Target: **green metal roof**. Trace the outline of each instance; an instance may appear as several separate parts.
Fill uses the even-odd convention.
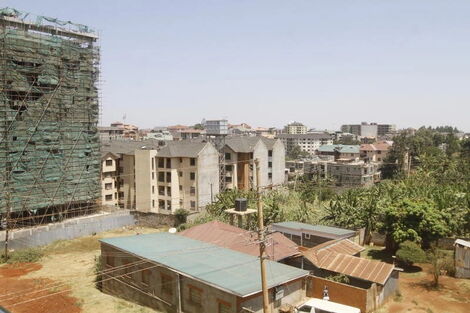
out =
[[[258,258],[256,257],[197,240],[174,234],[162,233],[152,234],[103,239],[99,241],[144,258],[164,265],[184,275],[201,281],[235,295],[242,297],[261,292],[260,266]],[[266,264],[268,285],[270,288],[301,277],[308,275],[308,271],[268,260]]]
[[[272,225],[298,230],[307,230],[319,232],[336,235],[340,236],[347,235],[355,234],[355,231],[340,228],[321,225],[313,225],[297,222],[291,221],[286,222],[275,223]]]
[[[333,152],[336,150],[342,153],[360,153],[360,146],[358,145],[343,145],[340,144],[336,145],[323,145],[318,148],[318,151],[321,152]]]

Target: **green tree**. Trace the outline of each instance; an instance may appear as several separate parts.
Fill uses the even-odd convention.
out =
[[[308,152],[304,151],[301,150],[300,146],[296,145],[293,146],[293,147],[287,150],[286,155],[287,159],[292,160],[297,160],[302,158],[306,158],[310,156],[310,155]]]
[[[416,200],[406,199],[392,205],[385,210],[383,228],[387,236],[387,248],[395,251],[399,244],[406,241],[420,242],[424,247],[428,247],[430,243],[450,233],[449,228],[446,222],[448,218],[444,216],[444,213],[439,211],[431,201],[427,200]]]

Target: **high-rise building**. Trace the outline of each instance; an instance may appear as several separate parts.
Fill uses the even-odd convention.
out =
[[[289,134],[306,134],[308,130],[307,126],[304,125],[304,124],[297,122],[292,122],[284,127],[284,133]]]
[[[73,215],[95,210],[100,197],[100,160],[99,135],[97,128],[99,113],[98,83],[99,79],[99,50],[97,35],[86,26],[41,16],[35,16],[12,9],[0,9],[0,131],[1,135],[0,142],[0,216],[9,212],[19,221],[16,226],[24,226],[42,222],[55,221]]]
[[[396,132],[396,126],[392,124],[382,124],[362,122],[361,124],[350,124],[342,125],[340,130],[344,133],[350,133],[359,136],[364,137],[375,138],[379,136],[382,136]]]

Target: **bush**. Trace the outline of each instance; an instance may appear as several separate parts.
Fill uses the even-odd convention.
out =
[[[401,262],[407,266],[411,266],[414,263],[419,263],[426,262],[427,258],[426,254],[417,243],[410,241],[406,241],[401,243],[396,253],[397,260]]]
[[[30,263],[37,262],[43,257],[43,253],[41,249],[37,248],[27,248],[27,249],[16,251],[10,254],[7,263]]]
[[[190,213],[186,210],[182,209],[179,209],[175,211],[175,215],[177,222],[178,225],[186,223],[187,217],[189,214]]]
[[[350,283],[349,277],[343,274],[337,274],[339,275],[335,275],[327,276],[326,279],[329,280],[334,281],[339,283],[348,284]]]

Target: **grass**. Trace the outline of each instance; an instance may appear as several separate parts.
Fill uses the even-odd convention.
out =
[[[18,263],[29,263],[38,262],[44,255],[43,251],[39,248],[26,248],[28,249],[18,250],[20,251],[15,251],[9,254],[9,258],[7,260],[3,254],[0,258],[0,264],[3,263],[7,263],[11,264]]]

